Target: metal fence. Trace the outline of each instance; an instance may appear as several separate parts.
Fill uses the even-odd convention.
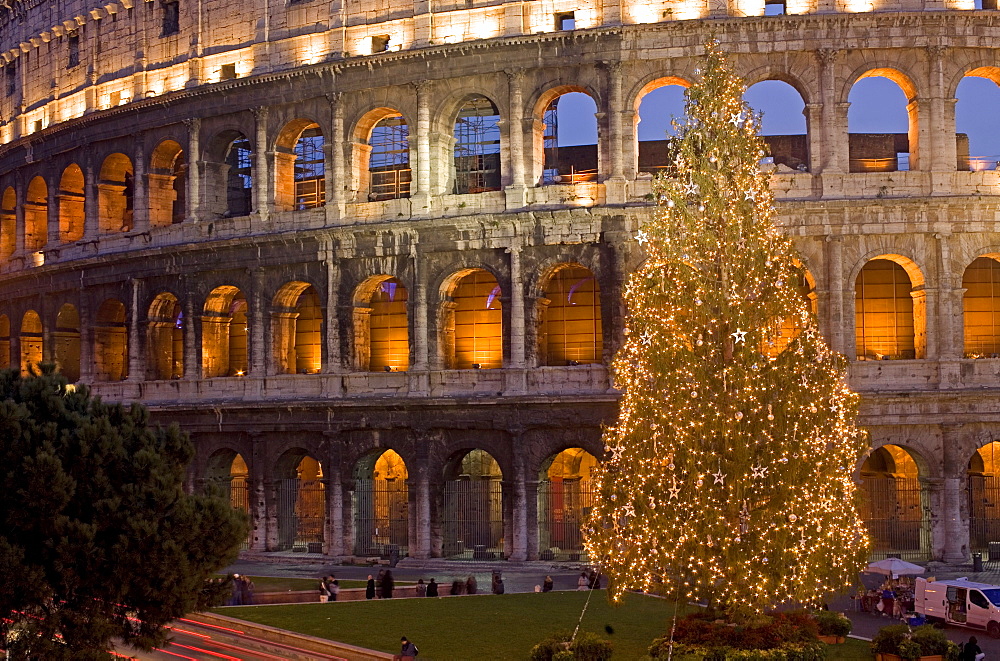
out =
[[[390,557],[394,551],[401,557],[408,554],[408,486],[404,480],[397,481],[360,479],[355,483],[354,500],[355,544],[354,554],[364,556],[375,556]]]
[[[867,527],[872,540],[872,559],[880,559],[892,556],[912,561],[929,560],[928,530],[922,488],[917,478],[878,477],[864,477],[862,483],[862,495],[861,516]]]
[[[300,550],[321,553],[324,536],[325,512],[325,489],[320,481],[305,481],[294,478],[279,480],[278,497],[278,550]]]
[[[972,551],[984,551],[990,548],[990,542],[1000,542],[1000,476],[988,475],[969,475],[967,489],[968,494],[970,527],[970,545]],[[989,557],[990,562],[1000,560],[991,553]]]
[[[596,501],[597,493],[593,490],[589,480],[561,480],[557,481],[539,483],[538,490],[539,556],[540,560],[558,560],[579,561],[584,553],[582,527]]]
[[[239,476],[231,478],[229,482],[229,497],[231,506],[250,515],[249,498],[249,491],[246,477]],[[252,521],[251,527],[246,538],[241,546],[243,550],[249,549],[252,536]]]
[[[484,560],[502,559],[504,555],[503,522],[503,503],[502,486],[499,480],[454,480],[445,483],[443,494],[443,557],[455,559]]]
[[[371,170],[370,175],[370,186],[369,201],[380,201],[410,197],[411,169],[392,169],[390,170]]]

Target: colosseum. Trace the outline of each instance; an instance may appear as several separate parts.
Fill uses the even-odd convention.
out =
[[[189,487],[219,484],[254,523],[245,548],[345,556],[523,560],[580,559],[580,522],[592,499],[588,472],[603,454],[600,426],[614,419],[617,399],[607,367],[623,332],[622,283],[643,257],[634,234],[651,209],[651,180],[664,161],[664,140],[641,139],[638,129],[644,99],[663,88],[683,88],[694,78],[703,43],[715,34],[748,84],[783,80],[801,98],[806,130],[767,138],[780,222],[803,254],[803,283],[829,344],[851,358],[850,373],[875,450],[857,467],[876,556],[961,563],[1000,538],[1000,232],[1000,174],[970,156],[967,137],[956,130],[956,89],[967,76],[1000,82],[1000,15],[990,0],[364,0],[0,0],[3,96],[0,107],[0,361],[23,370],[46,360],[108,401],[141,402],[161,422],[178,421],[198,448]],[[868,77],[888,79],[904,93],[908,130],[883,134],[849,132],[850,91]],[[594,144],[559,145],[557,126],[566,95],[584,95],[593,106]]]

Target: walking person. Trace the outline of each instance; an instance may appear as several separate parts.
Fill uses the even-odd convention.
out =
[[[375,581],[372,575],[368,575],[367,579],[366,592],[366,599],[370,600],[375,598],[376,594],[376,590]]]
[[[416,587],[416,597],[423,597],[427,596],[427,592],[428,586],[424,582],[422,578],[419,578]]]
[[[390,570],[386,570],[382,578],[380,585],[380,597],[383,599],[391,599],[394,587],[394,579]]]
[[[240,578],[240,574],[233,574],[231,578],[231,596],[226,605],[234,606],[235,605],[241,605]]]
[[[419,652],[415,644],[411,643],[404,635],[401,639],[401,649],[400,654],[394,656],[392,661],[413,661]]]
[[[253,605],[253,595],[254,585],[251,579],[247,576],[243,574],[240,578],[239,590],[240,588],[240,600],[243,605]]]
[[[439,597],[438,589],[438,585],[433,577],[432,577],[429,582],[426,589],[426,597]]]
[[[978,645],[977,637],[971,636],[968,642],[962,647],[962,651],[959,657],[960,661],[983,661],[985,654]]]
[[[588,588],[588,577],[585,571],[581,573],[578,579],[578,586],[577,591],[583,591]]]

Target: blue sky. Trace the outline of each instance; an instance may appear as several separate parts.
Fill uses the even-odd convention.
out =
[[[990,80],[966,76],[959,85],[955,110],[957,131],[969,135],[971,156],[1000,160],[1000,132],[988,108],[1000,108],[1000,88]],[[850,92],[849,131],[857,133],[905,133],[907,129],[906,97],[894,82],[880,77],[859,80]],[[763,112],[763,131],[764,135],[797,134],[805,133],[804,104],[798,93],[788,84],[778,81],[765,81],[752,86],[745,97],[752,107]],[[640,107],[639,140],[661,139],[669,132],[669,117],[682,115],[684,103],[683,89],[677,85],[656,89],[644,97]],[[595,144],[597,132],[594,102],[586,94],[574,93],[560,97],[559,145]]]

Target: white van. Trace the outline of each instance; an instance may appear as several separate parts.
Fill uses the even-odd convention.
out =
[[[916,578],[914,594],[914,610],[929,619],[935,619],[960,626],[985,630],[991,637],[1000,638],[1000,586],[973,582],[966,579],[944,580],[939,581]]]

